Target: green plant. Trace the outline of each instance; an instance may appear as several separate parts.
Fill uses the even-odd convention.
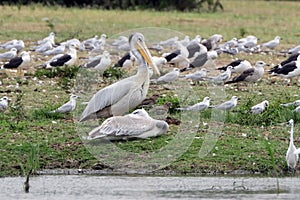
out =
[[[173,114],[178,112],[179,111],[175,109],[179,107],[180,107],[180,102],[178,97],[173,95],[167,94],[167,95],[159,97],[157,100],[157,104],[159,105],[163,105],[167,103],[170,103],[171,104],[169,108],[168,113]]]
[[[118,68],[110,67],[108,69],[103,72],[103,77],[108,78],[112,78],[119,79],[125,75],[126,73],[122,68]]]

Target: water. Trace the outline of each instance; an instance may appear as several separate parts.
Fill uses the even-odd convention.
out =
[[[202,198],[215,199],[267,199],[276,198],[281,199],[285,198],[294,199],[298,199],[300,192],[300,178],[279,178],[280,191],[278,194],[276,178],[239,177],[164,177],[130,176],[102,176],[80,175],[48,175],[44,176],[31,177],[30,182],[30,193],[24,193],[23,187],[24,177],[9,177],[0,179],[0,199],[28,199],[32,200],[49,199],[77,200],[86,199],[105,199],[109,200],[120,199],[196,199]]]

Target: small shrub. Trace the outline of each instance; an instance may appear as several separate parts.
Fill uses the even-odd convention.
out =
[[[159,97],[157,100],[157,104],[162,105],[164,105],[166,103],[171,103],[171,105],[168,112],[171,114],[178,112],[179,111],[175,109],[181,106],[180,105],[179,98],[177,96],[173,96],[169,94],[165,95],[167,96]]]
[[[125,75],[127,73],[124,70],[120,68],[115,68],[111,67],[109,68],[103,72],[103,77],[108,78],[114,78],[119,79]]]

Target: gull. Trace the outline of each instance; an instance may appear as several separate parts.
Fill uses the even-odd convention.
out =
[[[211,77],[207,77],[204,79],[209,80],[213,82],[218,84],[223,83],[229,79],[230,79],[231,75],[232,66],[228,66],[230,67],[227,67],[226,71],[222,73],[217,76]]]
[[[0,50],[1,48],[4,49],[9,50],[13,48],[15,48],[19,51],[23,49],[25,46],[24,42],[21,40],[14,40],[16,39],[9,41],[4,44],[0,45]]]
[[[179,41],[179,42],[185,46],[186,46],[190,43],[190,39],[189,36],[185,36],[184,39]]]
[[[43,52],[43,55],[55,55],[62,54],[64,53],[66,44],[64,43],[62,43],[62,44],[52,49],[46,50],[48,51]]]
[[[107,119],[98,127],[89,132],[87,139],[91,140],[99,138],[106,138],[112,140],[127,140],[132,138],[139,139],[146,139],[146,138],[159,136],[167,132],[169,127],[168,123],[164,121],[160,120],[153,119],[144,109],[138,109],[129,114],[122,116],[114,116]]]
[[[164,57],[160,57],[154,56],[152,57],[153,61],[158,68],[160,68],[167,63],[167,61]]]
[[[300,52],[300,45],[298,45],[294,47],[287,50],[287,53],[291,54],[295,54]]]
[[[182,76],[182,78],[194,80],[192,81],[199,81],[204,80],[204,79],[207,75],[207,71],[209,71],[205,68],[203,68],[191,74],[189,74]]]
[[[5,96],[1,98],[0,101],[0,112],[4,112],[7,108],[9,103],[8,102],[12,100]]]
[[[114,40],[114,42],[112,42],[112,45],[115,46],[119,46],[124,44],[128,44],[128,38],[125,36],[119,36],[119,38]]]
[[[104,51],[102,55],[98,56],[93,59],[88,63],[87,63],[82,67],[89,68],[93,68],[102,72],[103,72],[110,66],[111,62],[110,53],[108,51]]]
[[[286,59],[281,62],[277,65],[273,67],[268,71],[270,75],[271,74],[275,72],[281,68],[283,68],[281,67],[291,62],[296,61],[300,58],[298,58],[300,54],[300,53],[295,53],[297,54],[294,54],[290,56]]]
[[[95,94],[89,102],[82,114],[80,120],[81,122],[90,119],[94,118],[107,117],[114,115],[122,115],[132,109],[139,105],[145,98],[148,92],[149,84],[149,70],[148,64],[155,70],[158,75],[160,74],[157,67],[153,63],[151,55],[148,49],[145,44],[144,36],[140,33],[133,33],[129,38],[130,47],[133,54],[139,62],[138,70],[136,74],[132,76],[119,81],[102,89]]]
[[[68,65],[68,66],[72,65],[76,62],[77,58],[77,53],[74,44],[71,44],[68,46],[69,52],[57,58],[51,62],[48,62],[46,66],[46,68],[50,68],[59,66]]]
[[[291,126],[290,135],[290,141],[288,149],[286,153],[286,162],[289,169],[295,170],[298,160],[299,155],[298,157],[297,151],[295,154],[296,148],[294,144],[293,134],[294,124],[294,120],[292,119],[290,120],[289,121],[289,126]]]
[[[11,50],[10,48],[10,51],[2,53],[1,55],[0,53],[0,60],[8,60],[13,58],[17,56],[17,49],[16,48],[12,48]]]
[[[251,107],[251,113],[255,114],[259,114],[263,112],[269,105],[269,102],[266,100],[264,100],[264,101]]]
[[[271,49],[274,49],[279,45],[280,41],[281,38],[278,36],[277,36],[272,40],[262,44],[261,46],[264,47]]]
[[[219,109],[222,110],[227,111],[231,110],[237,106],[237,102],[238,98],[237,96],[233,96],[230,100],[215,106],[210,106],[213,108]]]
[[[179,67],[178,65],[182,62],[184,61],[189,62],[189,60],[187,59],[189,55],[189,53],[187,49],[187,47],[183,46],[180,42],[176,42],[177,48],[177,49],[166,56],[165,55],[165,59],[166,59],[168,63],[172,63],[177,65]]]
[[[49,113],[69,113],[73,111],[74,109],[75,111],[76,105],[76,99],[79,97],[73,94],[70,96],[70,100],[66,103],[61,106],[55,110],[54,110]]]
[[[238,44],[239,48],[241,46],[248,48],[251,48],[256,46],[257,44],[258,38],[252,35],[247,36],[246,38],[242,38],[238,40]]]
[[[201,50],[204,50],[200,52],[195,52],[193,60],[191,61],[190,62],[189,66],[180,70],[181,72],[189,70],[196,67],[212,67],[210,66],[214,65],[214,61],[217,57],[218,56],[216,51],[211,51],[207,52],[206,48]]]
[[[204,97],[203,101],[195,104],[194,105],[183,108],[175,108],[178,110],[187,110],[191,111],[189,110],[196,111],[202,111],[208,108],[210,104],[210,98],[208,97]]]
[[[196,35],[194,38],[194,39],[191,40],[189,44],[194,43],[192,42],[199,43],[200,43],[202,38],[201,37],[200,35]]]
[[[264,66],[268,65],[264,62],[262,61],[257,61],[255,66],[254,68],[250,68],[244,71],[239,75],[233,78],[232,80],[225,82],[225,84],[228,84],[240,82],[248,82],[253,84],[255,82],[263,77],[264,71]]]
[[[277,75],[286,78],[290,79],[296,76],[299,76],[300,74],[300,59],[296,60],[298,61],[293,61],[284,65],[280,68],[279,68],[271,74],[273,75]]]
[[[93,49],[95,46],[95,44],[98,38],[98,35],[96,35],[92,38],[90,38],[83,41],[82,44],[84,45],[85,49]]]
[[[133,64],[133,63],[135,60],[135,58],[133,54],[129,52],[130,53],[126,53],[122,58],[117,61],[117,63],[112,67],[121,67],[127,69],[125,68],[130,68]]]
[[[174,68],[172,71],[160,77],[155,81],[158,83],[170,83],[178,79],[180,72],[181,71],[177,68]]]
[[[97,53],[102,52],[104,49],[105,43],[106,45],[106,40],[107,36],[106,34],[102,34],[99,40],[96,40],[94,44],[94,47],[90,53],[94,54]]]
[[[21,68],[27,66],[27,65],[30,61],[30,57],[29,52],[25,51],[23,51],[20,55],[20,56],[12,58],[9,62],[3,65],[2,68],[10,69]]]
[[[84,44],[80,42],[77,38],[72,38],[74,39],[70,39],[66,41],[61,43],[61,45],[65,45],[65,47],[70,46],[70,44],[74,44],[76,46],[80,48],[78,49],[82,51],[86,49],[85,48]]]
[[[252,67],[249,61],[241,59],[237,59],[239,60],[236,60],[230,63],[229,64],[219,68],[216,69],[221,70],[226,70],[228,66],[232,66],[232,68],[231,72],[234,73],[239,73],[239,74],[248,69],[252,68]]]
[[[238,42],[237,38],[233,37],[235,38],[233,38],[230,40],[219,46],[221,48],[231,48],[237,46]]]
[[[251,48],[255,48],[257,45],[258,38],[252,35],[250,35],[245,38],[240,39],[239,38],[237,47],[239,51],[243,51],[247,53],[250,53],[254,50]]]
[[[49,35],[50,36],[48,36],[43,39],[38,41],[37,44],[40,44],[38,45],[43,44],[47,42],[49,42],[52,44],[50,45],[55,45],[55,33],[54,32],[50,32]]]
[[[300,113],[300,106],[296,107],[293,111],[297,113]],[[299,153],[300,153],[300,152],[299,151]]]
[[[198,42],[192,41],[192,43],[191,41],[187,47],[186,47],[189,53],[188,58],[193,58],[195,56],[196,52],[200,52],[201,54],[203,53],[207,53],[207,48],[203,45]]]
[[[9,41],[8,41],[3,44],[0,44],[0,48],[3,49],[10,49],[15,47],[11,47],[11,46],[16,44],[18,40],[14,39]],[[12,48],[9,48],[10,47]]]
[[[297,100],[289,103],[281,104],[280,105],[285,107],[292,106],[300,106],[300,100]]]
[[[36,47],[35,52],[39,53],[43,53],[53,48],[52,43],[50,41],[46,41],[46,42],[41,44],[40,46]]]
[[[239,49],[237,47],[233,47],[223,46],[218,49],[217,50],[218,54],[222,53],[226,53],[232,55],[237,55],[235,54],[239,53]]]
[[[207,39],[202,41],[201,44],[202,44],[207,47],[207,49],[208,51],[216,49],[218,47],[218,43],[221,42],[222,42],[223,38],[223,36],[219,34],[215,34],[211,36]]]
[[[179,39],[176,35],[175,37],[167,39],[168,40],[160,41],[159,43],[160,45],[165,46],[174,46],[178,40]]]

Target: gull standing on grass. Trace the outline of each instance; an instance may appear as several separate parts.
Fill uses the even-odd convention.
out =
[[[164,56],[168,63],[172,63],[175,64],[176,67],[187,66],[189,64],[188,55],[189,57],[189,52],[185,46],[183,45],[178,41],[176,42],[177,46],[177,49],[168,54],[169,55]]]
[[[155,70],[158,75],[160,74],[159,70],[153,62],[152,57],[148,49],[145,44],[144,36],[140,33],[133,33],[129,38],[130,47],[133,54],[139,62],[137,73],[134,75],[125,79],[119,81],[102,89],[95,94],[89,102],[82,114],[80,120],[81,122],[85,121],[89,119],[93,119],[103,117],[109,117],[113,115],[122,115],[132,109],[139,105],[145,98],[148,92],[149,84],[149,65]]]
[[[65,50],[66,43],[64,43],[60,44],[60,45],[56,47],[51,49],[44,52],[43,51],[43,55],[48,55],[46,56],[50,55],[54,55],[63,54]]]
[[[294,135],[294,120],[292,119],[290,120],[289,121],[289,126],[291,126],[290,135],[290,141],[288,149],[286,153],[286,161],[288,168],[293,170],[294,171],[295,171],[299,156],[296,151],[296,148],[294,144],[293,133]]]
[[[269,106],[269,102],[266,100],[258,104],[251,107],[251,113],[255,114],[259,114],[261,113]]]
[[[189,79],[193,81],[200,81],[204,80],[204,79],[207,75],[207,71],[209,71],[205,68],[203,68],[191,74],[183,75],[181,78]]]
[[[181,110],[196,111],[202,111],[208,108],[210,104],[210,98],[208,97],[204,97],[203,101],[195,104],[194,105],[183,108],[176,108],[177,110]]]
[[[12,100],[7,97],[5,96],[1,98],[0,101],[0,112],[3,112],[7,109],[9,102],[10,101]]]
[[[51,62],[49,62],[47,63],[46,68],[50,68],[55,67],[67,65],[68,66],[74,65],[77,59],[77,55],[76,46],[75,44],[71,44],[68,46],[69,52],[57,58]]]
[[[227,111],[231,110],[237,106],[237,102],[238,98],[237,96],[233,96],[230,100],[215,106],[210,106],[213,108],[219,109],[222,110]]]
[[[280,68],[278,68],[275,70],[273,70],[272,75],[275,75],[280,76],[287,79],[290,79],[290,82],[292,82],[291,80],[292,78],[300,75],[300,57],[299,55],[296,61],[294,61],[290,62],[284,65]]]
[[[9,41],[4,44],[0,44],[0,49],[4,49],[9,50],[13,48],[15,48],[19,51],[23,49],[25,46],[24,42],[21,40],[14,40],[16,39]]]
[[[227,67],[226,71],[218,75],[219,76],[209,77],[205,78],[205,79],[213,82],[214,83],[219,84],[223,83],[222,84],[229,79],[230,79],[231,75],[232,66],[228,66],[230,67]]]
[[[5,52],[0,54],[0,61],[3,60],[9,60],[17,56],[17,50],[16,48],[12,48],[12,49],[9,50],[11,51]]]
[[[295,101],[283,104],[280,104],[280,105],[285,107],[292,106],[300,106],[300,100],[297,100]]]
[[[275,49],[280,43],[281,38],[278,36],[277,36],[272,40],[262,44],[261,46],[264,47],[274,50],[272,49]]]
[[[55,110],[54,110],[49,113],[69,113],[73,111],[74,109],[75,111],[76,105],[76,99],[79,97],[75,95],[71,95],[70,98],[70,100],[66,103],[61,106]]]
[[[87,63],[82,67],[87,68],[93,68],[100,71],[101,72],[103,72],[110,66],[111,62],[110,53],[108,51],[104,51],[103,54],[94,58],[88,63]]]
[[[29,64],[30,60],[30,57],[29,52],[25,51],[23,51],[20,55],[20,56],[12,58],[9,62],[3,65],[2,68],[11,69],[15,69],[17,68],[22,69],[20,68],[25,67]]]
[[[50,32],[49,35],[41,40],[37,41],[37,44],[43,44],[49,41],[51,44],[51,45],[55,45],[55,33],[54,32]]]
[[[107,119],[103,122],[101,126],[97,127],[90,132],[89,133],[87,139],[106,138],[112,140],[125,140],[133,138],[140,139],[145,139],[151,137],[155,137],[166,133],[169,127],[168,123],[162,120],[157,120],[150,117],[148,113],[143,109],[139,109],[134,111],[130,114],[123,116],[114,116]]]
[[[244,71],[239,75],[233,78],[232,80],[225,82],[225,84],[228,84],[240,82],[248,82],[253,84],[255,82],[262,78],[264,74],[264,68],[267,64],[265,62],[261,61],[257,61],[257,62],[254,68],[250,68]]]
[[[277,65],[273,67],[268,71],[270,75],[271,74],[272,74],[281,68],[283,68],[281,67],[291,62],[296,61],[297,61],[300,54],[299,52],[297,53],[296,53],[290,56],[286,59],[282,61],[282,62]]]
[[[225,66],[217,68],[219,70],[224,70],[224,71],[228,68],[226,67],[232,66],[232,68],[231,72],[234,73],[239,73],[239,74],[246,70],[250,68],[252,68],[252,67],[249,61],[241,59],[237,59],[239,60],[236,60],[230,63]]]
[[[170,83],[178,79],[180,72],[181,71],[177,68],[174,68],[172,71],[160,77],[156,80],[156,83],[160,84],[161,83]]]

